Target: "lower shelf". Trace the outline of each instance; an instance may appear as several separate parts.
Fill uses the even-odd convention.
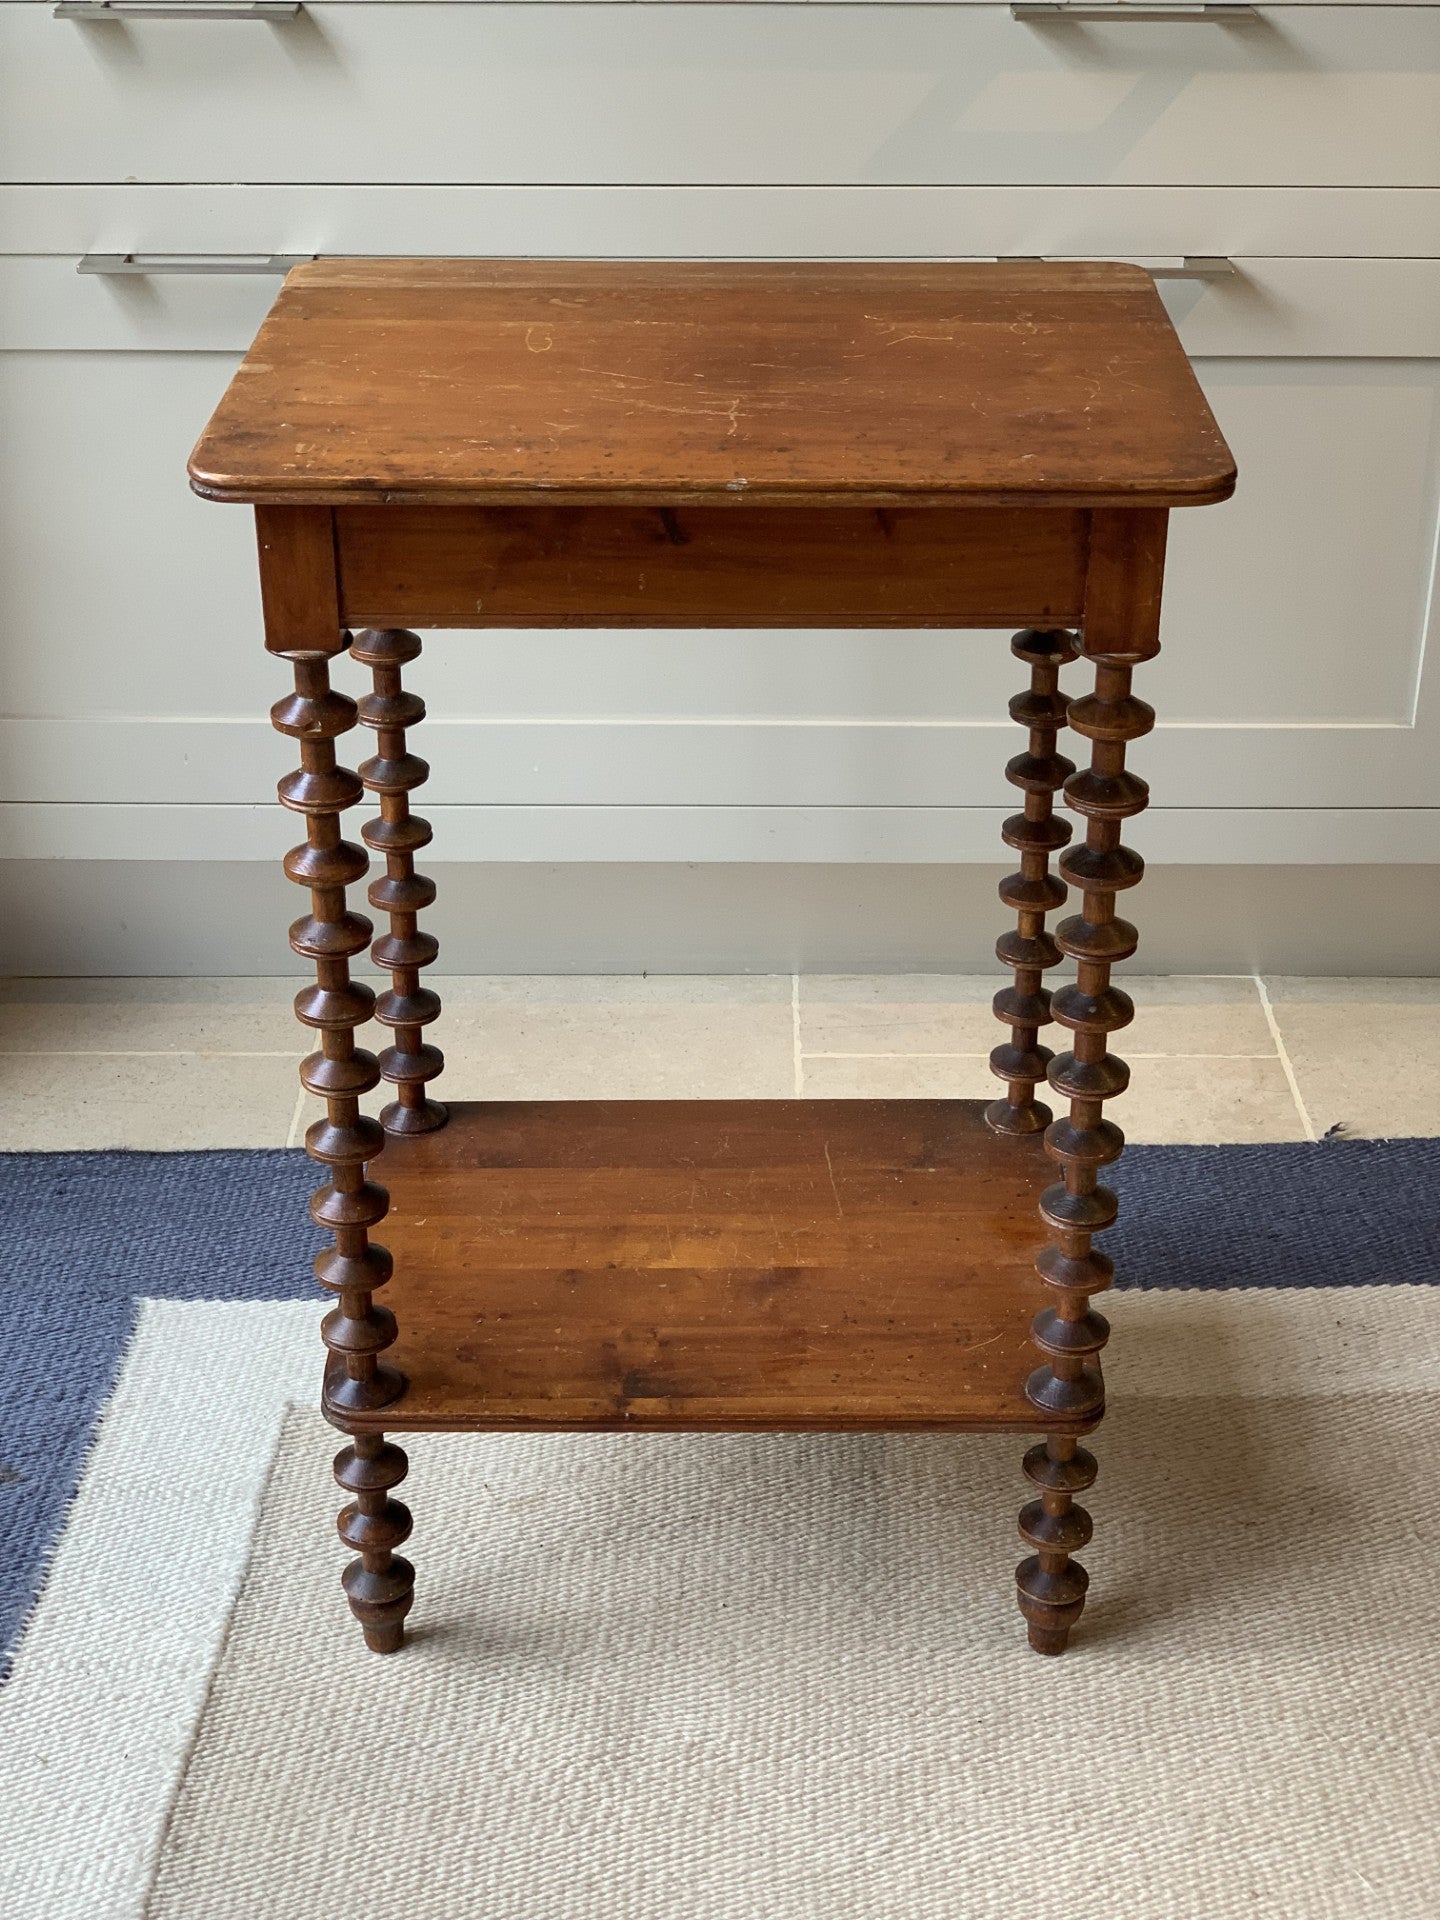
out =
[[[385,1356],[409,1381],[402,1398],[373,1414],[335,1416],[349,1430],[653,1429],[658,1430],[840,1429],[1085,1430],[1097,1420],[1040,1419],[1022,1390],[1038,1359],[1027,1330],[1046,1293],[1031,1264],[1044,1232],[1035,1210],[1040,1191],[1056,1177],[1037,1136],[999,1138],[984,1125],[982,1103],[946,1101],[456,1103],[443,1131],[390,1140],[376,1169],[393,1202],[378,1236],[395,1254],[395,1275],[382,1297],[398,1316],[399,1340]]]

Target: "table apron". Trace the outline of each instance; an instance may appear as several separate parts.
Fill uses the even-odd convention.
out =
[[[1091,514],[1060,508],[677,506],[389,506],[337,506],[334,527],[341,619],[349,627],[962,627],[1053,626],[1079,620],[1083,611]]]

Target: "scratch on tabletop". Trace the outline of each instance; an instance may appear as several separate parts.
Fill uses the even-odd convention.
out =
[[[828,1141],[824,1143],[823,1151],[838,1217],[844,1218],[844,1211],[839,1194],[830,1153]]]

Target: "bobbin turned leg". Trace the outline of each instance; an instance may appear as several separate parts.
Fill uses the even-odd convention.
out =
[[[1065,630],[1026,629],[1013,637],[1010,651],[1031,668],[1030,688],[1009,702],[1010,716],[1029,730],[1028,750],[1008,763],[1005,776],[1025,794],[1024,811],[1005,820],[1001,838],[1021,854],[1021,870],[1001,881],[1000,901],[1017,912],[1017,927],[997,941],[996,956],[1015,971],[1013,984],[995,995],[994,1013],[1011,1028],[1010,1041],[993,1049],[990,1070],[1006,1083],[1006,1095],[987,1106],[986,1121],[997,1133],[1028,1134],[1044,1128],[1051,1119],[1050,1109],[1034,1100],[1035,1085],[1045,1078],[1052,1052],[1038,1043],[1039,1028],[1051,1021],[1050,997],[1043,987],[1043,970],[1060,962],[1060,950],[1045,928],[1046,914],[1066,902],[1066,886],[1049,872],[1049,855],[1068,844],[1072,828],[1053,813],[1053,795],[1075,770],[1073,762],[1056,752],[1057,734],[1066,719],[1067,701],[1058,686],[1060,668],[1077,657],[1075,637]]]
[[[346,907],[346,887],[369,867],[364,851],[341,839],[340,815],[363,795],[359,777],[336,764],[335,738],[355,725],[356,704],[330,687],[327,654],[289,649],[297,688],[271,710],[276,728],[299,741],[302,767],[279,783],[280,801],[306,819],[307,841],[285,856],[286,875],[311,890],[311,911],[290,928],[290,946],[314,962],[317,980],[295,997],[296,1016],[320,1035],[320,1049],[302,1061],[302,1085],[325,1101],[326,1114],[306,1131],[306,1151],[328,1169],[329,1181],[311,1196],[311,1216],[334,1235],[334,1244],[314,1261],[319,1282],[339,1299],[321,1327],[330,1356],[325,1393],[330,1413],[367,1412],[390,1404],[405,1391],[406,1378],[379,1358],[395,1339],[395,1317],[372,1296],[391,1277],[391,1256],[368,1237],[388,1209],[386,1190],[366,1178],[366,1166],[385,1144],[380,1124],[359,1112],[359,1097],[379,1083],[375,1056],[355,1046],[354,1029],[374,1012],[371,989],[350,979],[349,961],[369,945],[371,923]],[[404,1539],[410,1517],[397,1504],[383,1501],[383,1488],[403,1477],[404,1456],[362,1435],[346,1450],[380,1480],[354,1486],[358,1504],[341,1516],[341,1533],[362,1555],[345,1574],[345,1586],[370,1646],[383,1651],[397,1646],[414,1576],[407,1562],[390,1559],[388,1547]]]
[[[409,812],[409,793],[429,777],[429,763],[407,751],[406,730],[423,720],[427,708],[420,697],[401,688],[401,667],[421,653],[421,638],[410,630],[362,630],[352,642],[353,657],[373,670],[373,691],[359,701],[359,719],[377,732],[378,753],[359,767],[364,787],[379,795],[380,816],[361,827],[367,846],[385,857],[387,873],[369,887],[369,904],[389,915],[389,933],[373,942],[374,963],[391,971],[392,987],[377,1000],[374,1017],[394,1031],[394,1043],[379,1055],[380,1074],[398,1088],[398,1098],[381,1110],[381,1124],[391,1135],[429,1132],[445,1125],[446,1108],[426,1096],[426,1084],[440,1074],[445,1063],[439,1048],[422,1042],[422,1029],[441,1012],[438,994],[420,985],[420,970],[438,957],[438,940],[418,930],[417,915],[436,899],[435,883],[414,870],[414,854],[433,838],[429,822]]]
[[[1048,1083],[1070,1106],[1045,1132],[1045,1150],[1061,1169],[1062,1180],[1043,1193],[1039,1212],[1056,1237],[1037,1257],[1037,1272],[1054,1299],[1032,1322],[1032,1339],[1043,1361],[1028,1378],[1025,1393],[1039,1415],[1093,1423],[1103,1411],[1104,1390],[1097,1357],[1109,1337],[1108,1322],[1090,1306],[1090,1297],[1111,1284],[1114,1263],[1091,1242],[1117,1218],[1117,1197],[1097,1179],[1100,1169],[1118,1159],[1125,1141],[1120,1128],[1103,1117],[1103,1102],[1126,1090],[1130,1069],[1108,1050],[1108,1036],[1133,1019],[1133,1002],[1111,982],[1111,967],[1135,952],[1139,934],[1114,912],[1117,893],[1135,885],[1144,873],[1141,857],[1121,844],[1121,823],[1145,808],[1149,787],[1125,766],[1126,745],[1152,729],[1154,711],[1130,692],[1132,667],[1156,654],[1166,517],[1162,511],[1095,512],[1081,651],[1095,669],[1095,692],[1069,704],[1067,724],[1092,744],[1088,767],[1065,780],[1065,802],[1086,820],[1085,842],[1061,855],[1060,876],[1083,893],[1083,909],[1055,929],[1058,948],[1078,963],[1077,979],[1053,993],[1051,1016],[1073,1034],[1072,1049],[1051,1059]],[[1090,1516],[1073,1501],[1095,1478],[1095,1459],[1068,1434],[1055,1434],[1025,1456],[1025,1471],[1040,1494],[1021,1511],[1020,1533],[1033,1552],[1017,1569],[1019,1599],[1033,1649],[1061,1653],[1083,1608],[1089,1576],[1071,1556],[1091,1538]]]

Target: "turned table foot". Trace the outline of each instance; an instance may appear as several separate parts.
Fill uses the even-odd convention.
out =
[[[376,1653],[396,1652],[403,1643],[405,1619],[413,1605],[414,1567],[394,1550],[405,1543],[412,1530],[412,1513],[390,1493],[407,1476],[408,1458],[404,1451],[375,1432],[356,1435],[335,1457],[334,1473],[337,1484],[353,1497],[337,1518],[339,1538],[356,1554],[341,1578],[351,1612],[360,1623],[367,1648]]]
[[[1062,1653],[1083,1609],[1089,1581],[1085,1567],[1070,1557],[1088,1543],[1093,1529],[1089,1512],[1074,1503],[1074,1495],[1092,1485],[1098,1469],[1093,1455],[1069,1436],[1053,1435],[1044,1444],[1031,1448],[1024,1457],[1024,1471],[1039,1494],[1022,1509],[1019,1520],[1020,1537],[1032,1551],[1016,1568],[1019,1607],[1027,1622],[1029,1644],[1035,1651],[1049,1655]]]

